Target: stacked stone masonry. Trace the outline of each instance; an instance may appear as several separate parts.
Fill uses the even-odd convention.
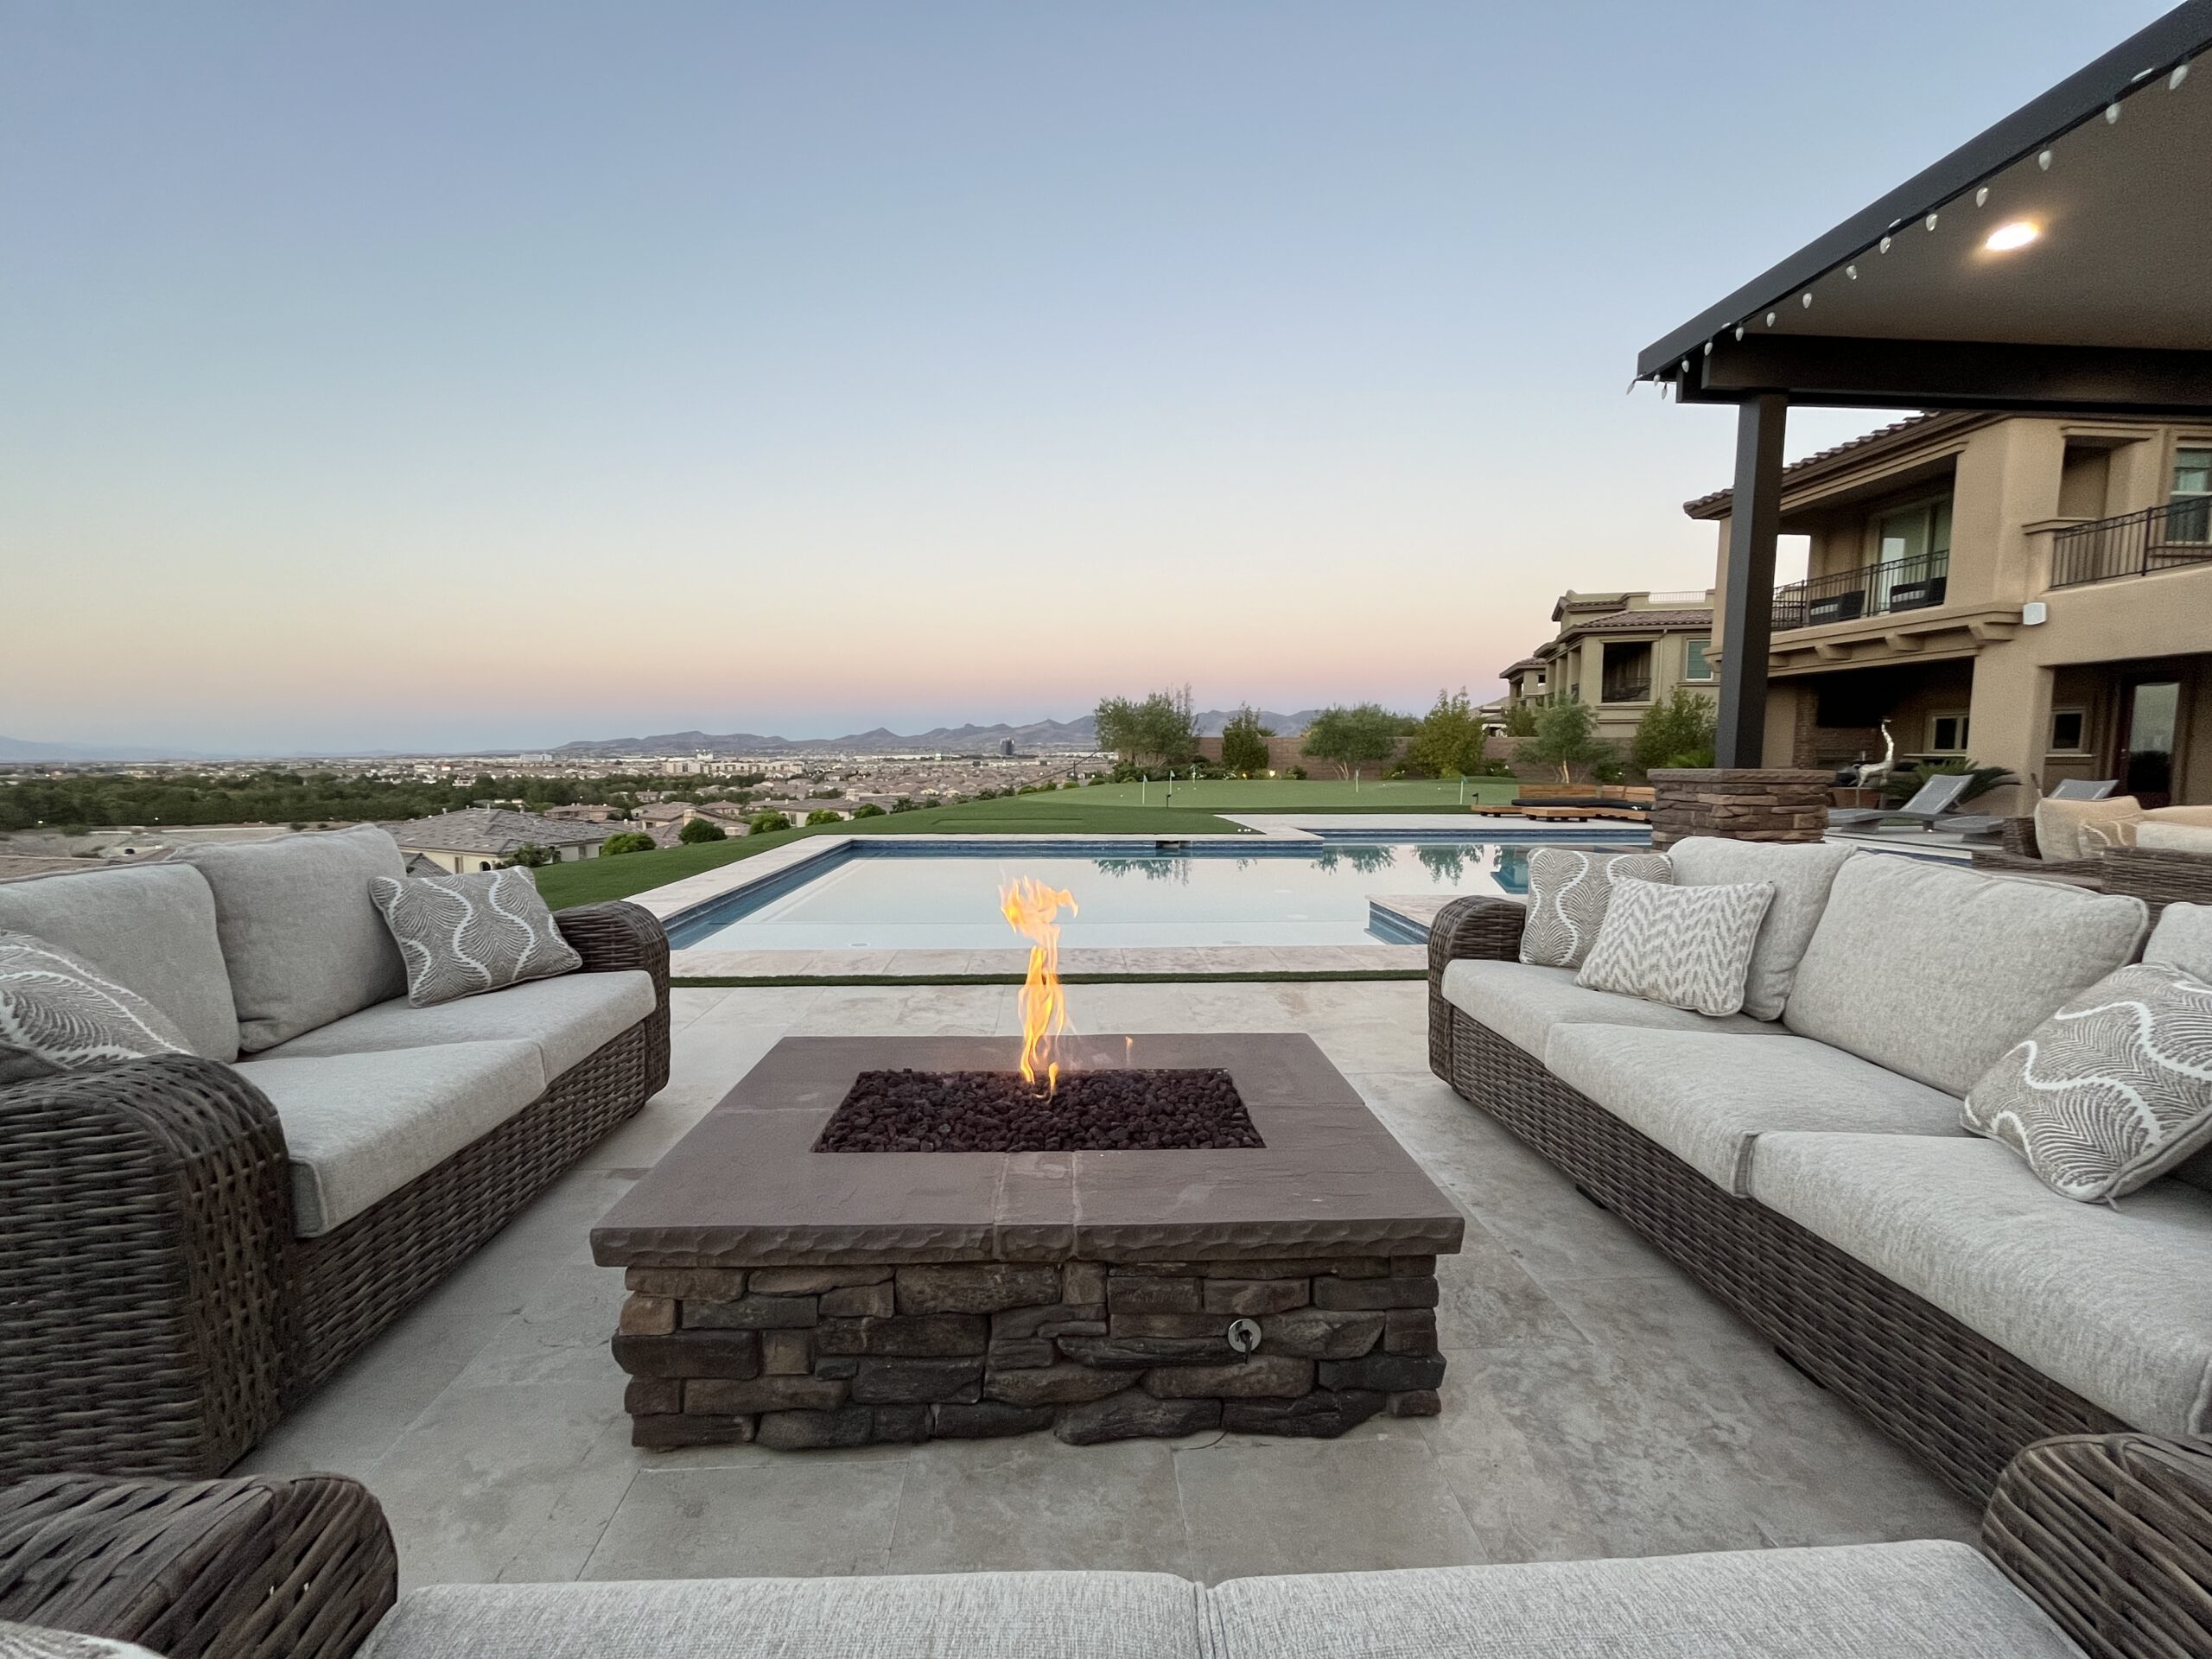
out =
[[[1435,1414],[1445,1364],[1437,1343],[1435,1257],[1422,1255],[1172,1262],[992,1262],[739,1269],[631,1268],[613,1354],[630,1379],[626,1395],[636,1446],[661,1448],[747,1442],[790,1450],[1050,1431],[1071,1445],[1214,1430],[1330,1438],[1380,1413],[1402,1417]],[[1262,1340],[1250,1354],[1232,1348],[1228,1326],[1241,1318],[1256,1322]]]
[[[1700,836],[1781,842],[1819,842],[1826,834],[1831,772],[1779,768],[1661,769],[1649,774],[1655,794],[1652,818],[1654,848],[1662,850],[1684,837]]]

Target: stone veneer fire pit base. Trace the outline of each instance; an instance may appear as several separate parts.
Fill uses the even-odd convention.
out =
[[[1072,1445],[1214,1429],[1330,1438],[1376,1414],[1434,1415],[1444,1366],[1436,1340],[1433,1255],[1112,1264],[1099,1262],[950,1263],[740,1269],[632,1268],[614,1353],[632,1378],[625,1395],[637,1446],[662,1447],[749,1441],[786,1449],[1008,1434],[1047,1429]],[[1236,1318],[1252,1318],[1262,1334],[1257,1352],[1238,1354],[1224,1334]]]
[[[815,1153],[810,1147],[861,1071],[904,1066],[941,1071],[1004,1069],[1018,1047],[1014,1039],[786,1038],[593,1230],[595,1259],[624,1268],[629,1293],[613,1343],[638,1446],[658,1447],[746,1442],[795,1449],[1050,1431],[1072,1444],[1215,1429],[1330,1438],[1372,1416],[1434,1414],[1445,1363],[1435,1337],[1436,1254],[1459,1249],[1465,1223],[1310,1040],[1295,1033],[1080,1039],[1068,1046],[1077,1066],[1219,1067],[1229,1071],[1265,1147],[1149,1151]],[[1257,1348],[1240,1352],[1230,1327],[1246,1319],[1257,1327]]]

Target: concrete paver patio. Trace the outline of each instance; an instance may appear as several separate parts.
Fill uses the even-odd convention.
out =
[[[1073,1001],[1089,1031],[1306,1031],[1469,1218],[1465,1254],[1440,1261],[1440,1333],[1450,1361],[1440,1418],[1371,1421],[1337,1441],[1291,1441],[1224,1433],[1077,1448],[1043,1436],[791,1455],[746,1446],[670,1453],[634,1451],[607,1340],[622,1294],[620,1274],[590,1263],[588,1226],[784,1034],[1002,1033],[1016,1029],[1014,991],[1002,987],[800,987],[677,990],[674,1073],[666,1090],[283,1426],[238,1472],[342,1471],[364,1478],[384,1503],[397,1535],[405,1583],[1066,1567],[1150,1568],[1208,1580],[1252,1574],[1973,1535],[1975,1516],[1502,1129],[1474,1112],[1426,1070],[1424,985],[1403,982],[1084,985]]]

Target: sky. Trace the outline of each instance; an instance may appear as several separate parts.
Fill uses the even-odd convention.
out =
[[[1707,587],[1714,538],[1680,503],[1728,481],[1733,413],[1626,392],[1637,350],[2158,15],[2134,0],[1575,3],[129,3],[0,0],[0,734],[245,754],[486,748],[691,728],[805,734],[1080,715],[1102,696],[1189,682],[1200,707],[1378,701],[1418,710],[1447,686],[1493,696],[1498,670],[1545,638],[1561,590]],[[1807,410],[1792,416],[1793,456],[1893,417]]]

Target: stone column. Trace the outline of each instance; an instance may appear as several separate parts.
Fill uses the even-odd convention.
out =
[[[1656,793],[1653,814],[1653,846],[1661,850],[1689,836],[1712,836],[1763,842],[1819,842],[1824,836],[1832,773],[1823,771],[1788,768],[1657,769],[1649,775]]]

